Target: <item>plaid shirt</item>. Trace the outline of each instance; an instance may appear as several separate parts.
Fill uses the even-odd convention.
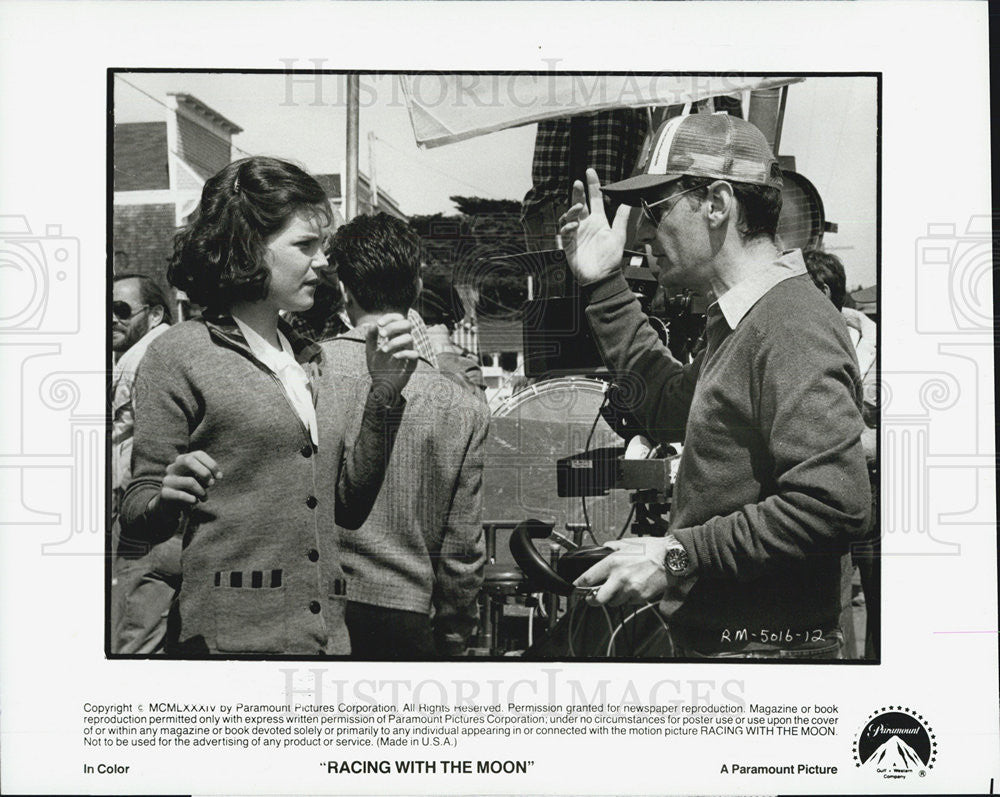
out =
[[[620,180],[630,176],[635,167],[648,127],[648,117],[645,109],[615,109],[588,116],[588,136],[582,144],[587,153],[587,165],[596,170],[602,185]],[[570,117],[539,121],[536,137],[532,168],[533,185],[525,197],[523,204],[523,215],[527,216],[536,208],[550,201],[560,210],[568,205],[570,182]]]
[[[301,336],[316,342],[320,342],[331,339],[350,328],[339,314],[335,313],[329,316],[320,322],[315,323],[298,313],[289,313],[286,317],[287,322]]]
[[[411,308],[407,316],[412,326],[411,334],[414,341],[414,348],[420,356],[436,368],[438,367],[438,360],[429,338],[426,325],[422,318],[417,311]]]

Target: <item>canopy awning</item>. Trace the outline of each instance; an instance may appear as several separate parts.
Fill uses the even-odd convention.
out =
[[[510,128],[549,119],[624,107],[666,106],[698,101],[716,96],[734,95],[749,90],[773,88],[801,81],[803,78],[687,75],[629,75],[517,74],[427,74],[399,76],[418,145],[427,149]]]

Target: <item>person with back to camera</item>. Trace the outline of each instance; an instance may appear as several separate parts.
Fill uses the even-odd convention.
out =
[[[407,403],[381,490],[369,517],[358,531],[341,535],[342,560],[350,591],[346,617],[354,655],[371,659],[424,659],[463,653],[477,616],[476,600],[483,580],[486,551],[481,523],[483,467],[489,412],[483,397],[422,358],[404,391]],[[363,325],[387,311],[407,314],[422,289],[420,239],[407,223],[383,213],[373,216],[358,216],[337,230],[330,247],[330,257],[344,290],[346,310],[353,327],[330,344],[336,367],[365,376]]]
[[[609,227],[596,174],[588,170],[589,210],[581,182],[573,184],[573,205],[563,217],[561,231],[569,262],[588,301],[587,315],[609,369],[642,385],[631,410],[658,441],[684,440],[684,447],[675,481],[669,527],[664,536],[608,543],[615,551],[578,578],[576,585],[593,590],[589,602],[612,605],[654,601],[668,624],[673,653],[682,657],[841,658],[840,559],[850,540],[862,537],[867,526],[870,498],[862,444],[861,381],[847,330],[837,311],[812,284],[798,250],[780,252],[774,238],[781,206],[781,172],[763,134],[750,123],[723,113],[672,118],[659,129],[641,174],[604,188],[612,198],[643,209],[636,243],[648,246],[662,282],[712,293],[706,321],[706,346],[688,366],[677,362],[658,340],[620,271],[629,208],[622,206]]]
[[[336,545],[335,524],[354,530],[364,522],[379,490],[404,402],[401,392],[416,364],[408,322],[397,314],[383,315],[366,332],[366,363],[372,379],[360,414],[348,405],[358,387],[330,367],[328,350],[296,335],[279,317],[279,311],[302,311],[312,306],[317,268],[327,265],[322,248],[332,212],[322,187],[297,166],[271,158],[253,157],[232,163],[206,182],[195,219],[177,236],[167,278],[205,309],[202,319],[177,325],[150,345],[137,374],[132,480],[122,501],[123,536],[157,542],[183,528],[182,585],[179,602],[179,629],[173,631],[169,652],[174,655],[239,654],[349,654],[350,646],[344,619],[346,588]],[[347,418],[360,415],[360,429],[348,429]]]

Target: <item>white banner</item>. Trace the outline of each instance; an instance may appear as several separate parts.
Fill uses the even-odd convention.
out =
[[[542,74],[426,74],[399,77],[418,145],[429,148],[543,120],[624,107],[667,106],[699,101],[716,96],[739,95],[745,91],[773,88],[801,81],[803,78],[684,75],[573,75],[546,73]]]

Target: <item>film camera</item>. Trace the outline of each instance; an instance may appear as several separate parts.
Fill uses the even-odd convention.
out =
[[[529,278],[532,289],[522,311],[523,346],[526,377],[535,378],[573,374],[601,374],[607,372],[585,316],[585,302],[575,281],[570,273],[563,250],[543,250],[496,259],[509,269],[516,262]],[[688,292],[665,295],[659,286],[655,271],[647,265],[645,253],[626,250],[622,264],[624,276],[639,300],[654,329],[678,360],[687,361],[695,350],[704,328],[706,303],[702,297]]]

